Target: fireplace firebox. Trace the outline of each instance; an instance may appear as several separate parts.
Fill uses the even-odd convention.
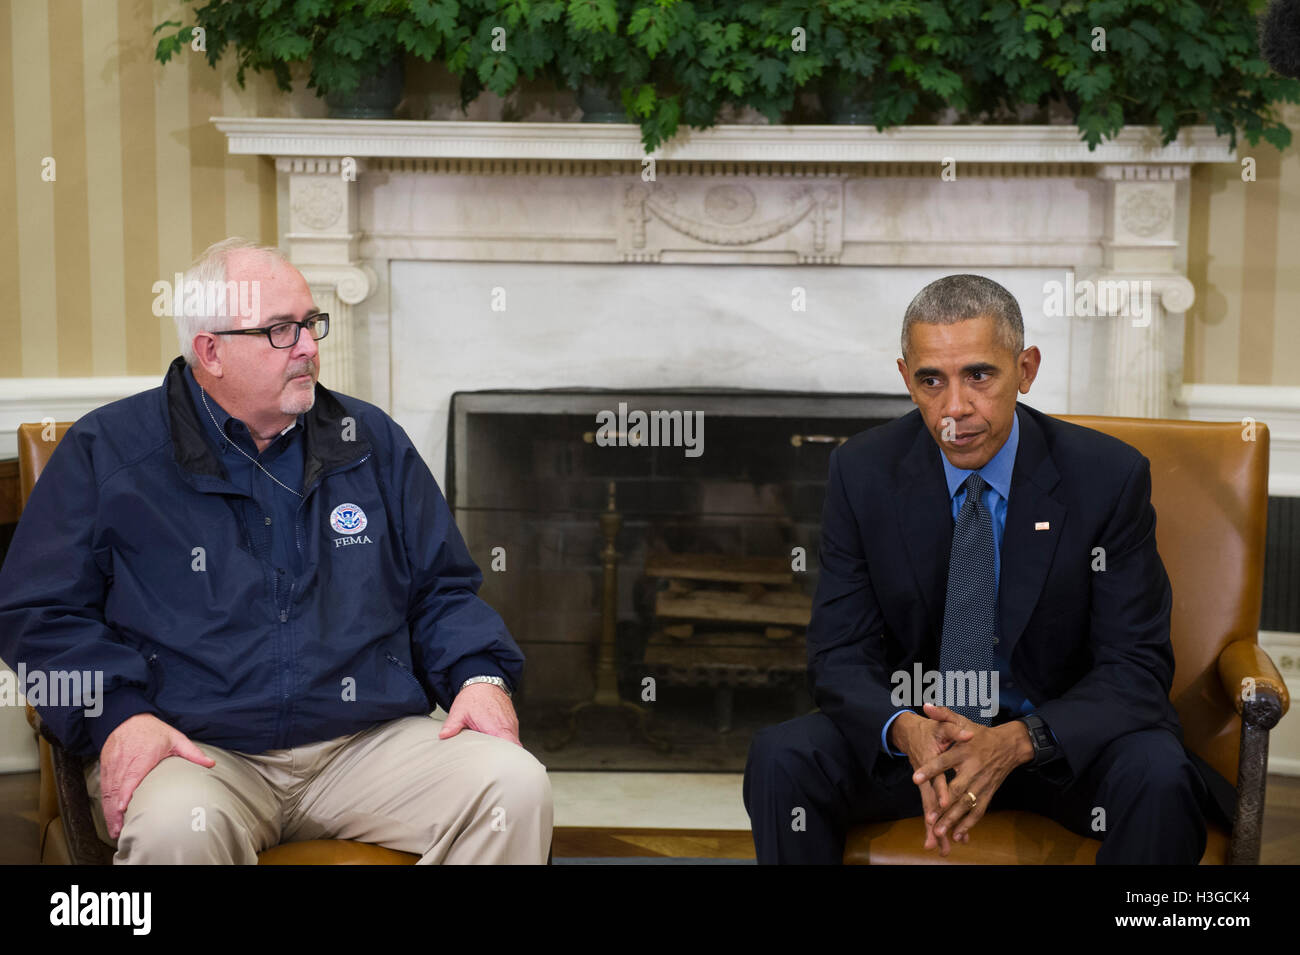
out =
[[[816,586],[821,512],[830,451],[846,437],[912,410],[908,396],[695,389],[623,391],[567,388],[563,390],[461,392],[452,397],[447,458],[447,497],[472,553],[485,574],[481,595],[499,611],[528,658],[517,702],[523,741],[552,768],[740,770],[754,730],[809,710],[803,639]],[[564,733],[573,709],[612,693],[641,709],[650,733],[636,733],[608,707],[586,706]],[[602,631],[608,642],[609,685],[601,689]]]

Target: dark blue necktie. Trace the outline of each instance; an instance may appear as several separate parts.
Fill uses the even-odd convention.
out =
[[[976,675],[974,687],[989,686],[994,665],[993,645],[996,598],[994,539],[991,514],[982,499],[982,492],[988,485],[978,473],[973,473],[965,480],[966,495],[956,520],[952,543],[940,655],[940,669],[944,676],[944,687],[971,686],[964,681],[949,679],[948,674],[954,671],[974,671]],[[990,726],[991,717],[981,715],[978,692],[967,690],[964,705],[957,705],[945,695],[944,702],[950,709],[975,722]]]

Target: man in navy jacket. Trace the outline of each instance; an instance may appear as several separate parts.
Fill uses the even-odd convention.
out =
[[[1198,862],[1205,848],[1205,813],[1231,813],[1232,788],[1184,746],[1177,714],[1169,700],[1174,664],[1169,635],[1171,586],[1156,548],[1148,459],[1120,440],[1049,417],[1017,401],[1038,374],[1039,349],[1024,347],[1020,307],[1002,286],[979,276],[955,275],[933,282],[913,299],[904,320],[900,374],[918,410],[852,438],[832,454],[822,530],[820,578],[807,639],[811,682],[820,711],[762,731],[753,740],[744,783],[759,862],[838,862],[850,824],[925,815],[927,847],[948,856],[953,841],[967,843],[988,808],[1029,808],[1102,842],[1097,862]],[[954,668],[955,659],[984,659],[982,670]],[[962,513],[972,486],[980,496]]]
[[[317,385],[318,344],[329,328],[301,274],[276,251],[229,239],[207,250],[186,276],[204,304],[176,317],[182,351],[159,388],[104,406],[78,420],[55,450],[28,502],[0,577],[0,658],[31,673],[91,672],[103,695],[94,701],[48,699],[38,709],[65,746],[92,759],[87,776],[103,837],[117,845],[117,861],[255,862],[257,853],[284,840],[337,837],[377,843],[421,855],[423,861],[546,861],[552,807],[545,769],[520,746],[510,695],[521,675],[523,656],[498,615],[476,595],[481,579],[433,476],[402,429],[379,408]],[[203,837],[193,837],[191,806],[205,805]],[[449,712],[445,725],[428,717],[435,703]]]

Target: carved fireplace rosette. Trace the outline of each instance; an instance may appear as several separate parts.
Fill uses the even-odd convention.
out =
[[[348,187],[341,183],[315,181],[309,180],[300,184],[294,196],[291,208],[295,223],[307,226],[312,230],[322,232],[329,230],[343,214],[345,201],[342,191]]]
[[[1120,201],[1119,214],[1124,228],[1133,235],[1146,238],[1158,235],[1172,222],[1174,211],[1173,197],[1169,190],[1152,187],[1143,187],[1130,192]]]

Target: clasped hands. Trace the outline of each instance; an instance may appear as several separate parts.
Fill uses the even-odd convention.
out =
[[[1026,725],[1015,720],[994,728],[975,723],[946,708],[925,703],[923,716],[905,710],[889,728],[890,743],[907,755],[914,770],[912,780],[920,789],[926,827],[925,849],[938,848],[942,857],[949,855],[952,841],[968,844],[970,829],[984,816],[994,794],[1012,770],[1032,760],[1033,750]],[[949,770],[956,772],[950,782],[947,776]],[[976,796],[973,806],[967,792]]]

